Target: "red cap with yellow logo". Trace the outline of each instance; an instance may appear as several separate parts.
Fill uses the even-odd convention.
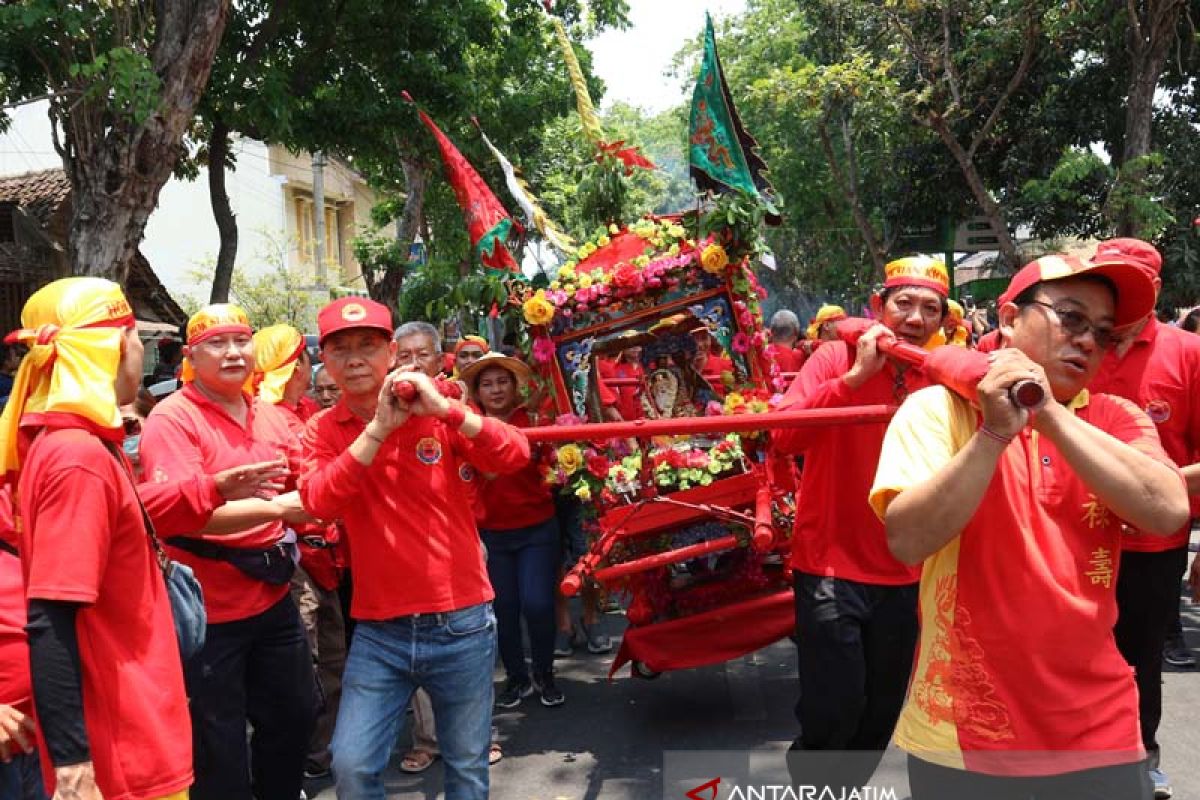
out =
[[[329,335],[343,330],[355,328],[364,328],[380,330],[390,337],[393,333],[391,312],[385,305],[366,298],[354,297],[345,297],[326,305],[318,314],[317,321],[318,325],[319,341],[321,345]]]
[[[998,299],[999,304],[1012,302],[1034,284],[1089,274],[1101,276],[1111,281],[1116,291],[1114,321],[1116,328],[1124,327],[1140,321],[1153,311],[1156,298],[1156,291],[1150,274],[1144,266],[1133,260],[1087,261],[1065,254],[1044,256],[1024,266],[1012,279],[1007,289]]]

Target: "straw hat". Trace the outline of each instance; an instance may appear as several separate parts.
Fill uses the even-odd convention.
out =
[[[495,352],[487,352],[479,359],[462,370],[460,377],[468,386],[473,388],[482,371],[491,367],[500,367],[506,369],[513,375],[519,387],[525,385],[533,375],[531,369],[521,360]]]

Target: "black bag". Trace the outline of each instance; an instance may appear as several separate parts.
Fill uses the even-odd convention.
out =
[[[170,545],[204,558],[226,561],[251,578],[273,585],[281,585],[289,582],[295,570],[294,545],[281,543],[267,549],[252,549],[228,547],[204,540],[190,537],[173,537],[167,540]]]
[[[201,651],[206,640],[207,616],[201,586],[190,567],[169,558],[156,534],[156,530],[137,493],[133,478],[116,448],[109,443],[105,443],[129,478],[142,513],[145,529],[164,579],[171,607],[177,639],[182,659],[186,662]]]

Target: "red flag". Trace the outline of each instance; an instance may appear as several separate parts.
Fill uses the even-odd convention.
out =
[[[521,228],[511,217],[478,173],[425,112],[418,107],[418,114],[437,142],[446,170],[447,178],[453,189],[464,216],[472,246],[484,267],[493,271],[519,273],[520,267],[504,243],[514,227]],[[405,93],[405,99],[412,99]]]

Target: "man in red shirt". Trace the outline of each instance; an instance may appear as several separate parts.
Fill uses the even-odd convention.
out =
[[[906,703],[896,730],[896,741],[909,755],[909,782],[914,800],[985,798],[1147,800],[1152,795],[1137,723],[1137,694],[1133,678],[1113,640],[1122,520],[1158,536],[1170,535],[1186,522],[1189,508],[1183,478],[1164,452],[1151,421],[1129,401],[1086,389],[1116,337],[1113,330],[1141,320],[1153,308],[1154,290],[1148,275],[1127,263],[1092,264],[1067,256],[1044,256],[1020,270],[1001,299],[999,315],[1003,347],[989,356],[991,368],[978,387],[977,407],[941,386],[918,391],[903,404],[888,428],[870,502],[884,521],[890,550],[906,564],[921,565],[921,640]],[[1008,397],[1014,383],[1032,380],[1041,385],[1050,401],[1035,414],[1015,406]]]
[[[851,788],[864,786],[874,771],[889,740],[903,700],[917,634],[916,609],[918,570],[900,563],[888,551],[882,525],[864,501],[875,470],[886,425],[879,423],[776,431],[772,437],[781,452],[804,455],[790,562],[794,571],[800,698],[795,709],[801,729],[788,764],[797,783]],[[941,327],[947,310],[947,272],[940,261],[913,256],[888,263],[884,289],[870,300],[879,323],[863,334],[856,347],[836,341],[826,342],[807,360],[779,406],[780,410],[900,403],[910,393],[930,383],[921,371],[884,356],[875,345],[878,338],[895,338],[923,347]],[[804,757],[800,751],[823,751],[814,759]]]
[[[285,495],[249,499],[217,509],[207,524],[166,540],[173,557],[191,566],[203,588],[208,624],[205,647],[185,667],[191,706],[196,772],[193,800],[223,800],[248,797],[299,798],[307,749],[316,711],[315,688],[306,636],[289,590],[294,545],[285,545],[285,524],[311,522],[294,491]],[[155,406],[145,423],[139,449],[148,484],[166,484],[190,475],[209,474],[241,465],[274,460],[292,465],[293,473],[299,473],[302,446],[278,407],[250,396],[247,389],[255,364],[252,331],[245,313],[234,305],[218,304],[203,308],[188,320],[181,389]],[[247,748],[247,722],[254,731]]]
[[[143,352],[130,306],[117,285],[104,279],[79,277],[54,281],[31,296],[22,313],[23,328],[9,338],[30,347],[17,375],[12,396],[0,422],[0,467],[11,483],[17,481],[21,523],[18,541],[27,607],[33,701],[39,723],[44,771],[58,797],[104,797],[138,800],[185,797],[192,780],[192,748],[187,736],[188,708],[173,621],[162,574],[151,549],[131,475],[120,451],[123,434],[119,405],[133,402],[140,384]]]
[[[770,321],[770,334],[771,342],[767,349],[768,354],[778,366],[780,373],[791,374],[798,372],[802,365],[805,357],[803,353],[795,349],[800,333],[800,322],[795,313],[787,309],[782,309],[773,314]],[[790,377],[784,385],[790,384]]]
[[[1142,409],[1156,425],[1164,450],[1183,470],[1193,496],[1200,490],[1200,433],[1200,338],[1171,326],[1158,323],[1152,311],[1124,334],[1117,346],[1106,353],[1090,390],[1124,397]],[[1157,798],[1171,797],[1170,781],[1159,767],[1159,748],[1155,737],[1162,713],[1161,669],[1164,645],[1180,601],[1178,588],[1187,564],[1187,549],[1191,520],[1169,537],[1149,535],[1129,527],[1121,541],[1121,562],[1117,585],[1118,619],[1114,631],[1118,648],[1136,672],[1142,740],[1149,754]],[[1153,246],[1138,239],[1120,238],[1100,243],[1092,260],[1096,263],[1127,263],[1145,271],[1158,291],[1160,285],[1161,256]]]
[[[530,459],[529,442],[515,429],[441,396],[425,372],[387,372],[399,348],[414,350],[415,361],[438,360],[436,341],[391,341],[391,314],[381,303],[347,297],[324,307],[317,318],[324,362],[343,391],[339,403],[310,419],[305,436],[307,459],[299,487],[307,509],[324,518],[341,518],[349,541],[355,626],[332,749],[339,798],[379,800],[385,796],[381,777],[414,689],[425,688],[432,700],[446,773],[447,800],[482,800],[488,796],[488,760],[496,638],[492,599],[472,504],[462,499],[476,470],[503,475],[524,467]],[[395,386],[404,381],[417,392],[412,400],[400,399]]]

